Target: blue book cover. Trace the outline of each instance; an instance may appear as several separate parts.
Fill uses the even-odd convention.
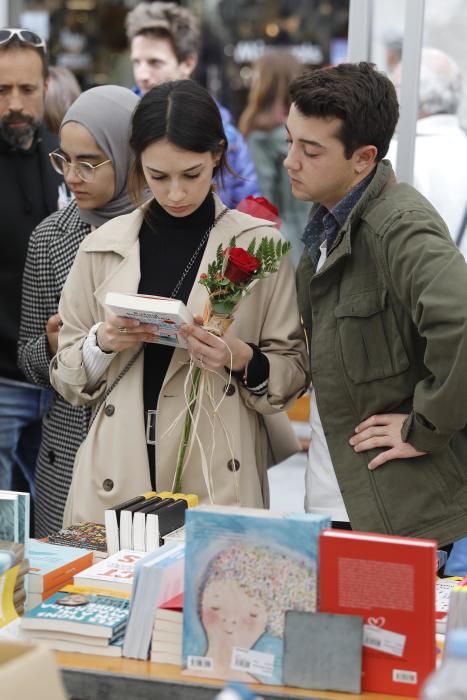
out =
[[[0,493],[0,539],[16,542],[24,545],[26,551],[29,537],[30,515],[30,493],[2,490]]]
[[[283,638],[286,610],[313,612],[317,609],[318,542],[320,530],[331,525],[329,517],[306,514],[288,514],[248,508],[207,506],[186,510],[186,558],[184,604],[182,665],[193,675],[239,681],[282,685]]]
[[[21,619],[21,628],[28,630],[47,630],[61,631],[107,638],[112,641],[121,636],[124,632],[127,623],[129,611],[129,599],[116,596],[74,593],[59,591],[31,610],[27,611]]]
[[[0,539],[12,542],[19,542],[18,501],[16,495],[12,492],[8,491],[0,491]]]

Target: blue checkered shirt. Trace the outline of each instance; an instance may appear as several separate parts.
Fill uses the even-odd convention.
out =
[[[327,255],[329,255],[337,235],[350,213],[361,197],[363,193],[371,181],[375,171],[373,170],[367,177],[350,190],[348,194],[343,198],[329,211],[324,205],[319,205],[314,214],[306,226],[302,240],[308,253],[316,266],[320,257],[320,246],[326,240]]]

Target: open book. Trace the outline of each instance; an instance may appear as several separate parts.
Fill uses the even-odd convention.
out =
[[[116,315],[137,320],[141,322],[154,324],[159,327],[159,334],[155,336],[153,342],[176,347],[187,347],[185,339],[179,334],[180,326],[185,323],[193,323],[193,316],[182,301],[165,297],[126,293],[108,292],[105,299],[106,306]]]

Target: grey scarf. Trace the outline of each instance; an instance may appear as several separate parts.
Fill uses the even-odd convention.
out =
[[[94,138],[98,146],[112,162],[115,174],[115,193],[112,200],[99,209],[89,210],[80,209],[80,217],[84,222],[97,227],[117,216],[131,212],[135,207],[131,202],[127,192],[127,182],[128,172],[133,158],[129,145],[131,119],[139,99],[131,90],[119,86],[108,85],[91,88],[82,93],[70,107],[66,113],[61,123],[61,129],[68,121],[77,122],[86,128]]]

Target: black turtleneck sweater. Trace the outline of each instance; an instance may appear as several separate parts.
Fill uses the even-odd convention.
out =
[[[185,217],[172,217],[154,199],[149,208],[147,219],[143,223],[139,235],[141,277],[137,293],[170,297],[197,247],[207,230],[212,226],[215,216],[215,202],[210,192],[205,200],[195,212]],[[164,378],[173,355],[173,348],[159,344],[151,343],[145,345],[144,356],[143,393],[145,411],[155,409]],[[175,297],[186,303],[197,276],[200,262],[205,248],[204,243]],[[154,445],[148,445],[149,465],[155,465]],[[153,468],[151,468],[152,487],[156,487]]]

